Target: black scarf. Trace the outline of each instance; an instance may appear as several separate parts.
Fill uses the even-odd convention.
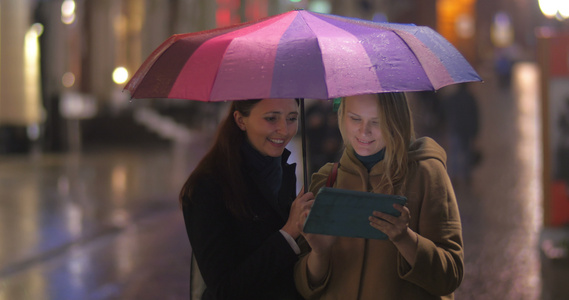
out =
[[[368,171],[369,172],[373,167],[373,166],[379,162],[384,159],[385,151],[385,147],[378,152],[374,154],[367,156],[360,156],[355,150],[354,153],[355,155],[358,160],[365,166]]]
[[[277,157],[264,156],[258,151],[246,140],[241,147],[241,152],[244,158],[244,162],[249,174],[254,180],[256,182],[263,193],[268,199],[276,201],[282,183],[283,171],[281,162],[282,160],[281,156]]]

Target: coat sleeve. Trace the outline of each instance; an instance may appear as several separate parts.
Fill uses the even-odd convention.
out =
[[[307,242],[303,239],[305,247],[301,247],[302,251],[300,260],[295,264],[294,274],[296,287],[300,294],[306,299],[318,299],[326,287],[331,273],[330,267],[323,283],[317,287],[313,287],[308,283],[307,264],[307,256],[311,249]],[[318,172],[312,175],[311,182],[309,190],[316,195],[317,191],[326,184],[327,179],[332,169],[333,163],[328,163],[321,168]]]
[[[401,255],[398,255],[398,267],[401,278],[409,281],[421,287],[433,295],[447,295],[453,292],[461,284],[464,269],[462,232],[459,212],[455,194],[443,164],[436,160],[431,160],[418,166],[419,175],[413,185],[418,184],[423,192],[414,194],[413,197],[421,198],[420,205],[414,209],[419,209],[417,224],[413,224],[413,229],[419,234],[418,247],[415,264],[412,268]]]
[[[243,234],[239,234],[234,218],[225,207],[221,197],[221,191],[217,185],[204,181],[196,187],[188,204],[183,206],[184,218],[189,239],[208,292],[213,294],[215,299],[244,299],[251,298],[263,288],[271,288],[268,284],[288,271],[291,277],[293,267],[298,258],[284,237],[278,230],[269,235],[267,239],[261,242],[259,247],[247,253],[244,245],[249,245],[250,241],[240,240]]]

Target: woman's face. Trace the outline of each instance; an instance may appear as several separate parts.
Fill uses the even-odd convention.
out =
[[[298,105],[294,99],[263,99],[252,108],[250,115],[246,117],[237,111],[234,114],[234,119],[241,130],[245,131],[249,142],[255,149],[265,156],[278,157],[283,153],[285,147],[296,134],[298,127]]]
[[[375,154],[385,147],[385,143],[380,129],[379,116],[379,107],[377,95],[373,94],[366,94],[347,97],[344,99],[345,103],[344,110],[344,135],[357,154],[363,156],[367,156]]]

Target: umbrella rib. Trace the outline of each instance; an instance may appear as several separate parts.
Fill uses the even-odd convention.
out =
[[[304,17],[304,15],[300,14],[308,29],[309,29],[313,36],[317,36],[317,34],[315,32],[311,27]],[[329,94],[329,89],[327,85],[327,81],[325,80],[324,79],[324,83],[326,91],[326,98],[328,98],[330,93]],[[322,66],[325,77],[327,73],[326,66],[324,63],[324,61],[322,61]],[[320,45],[320,42],[318,38],[316,38],[318,48],[320,53],[322,53],[322,49]],[[332,24],[328,23],[329,24],[333,26]]]
[[[155,64],[158,60],[171,45],[175,43],[180,35],[173,35],[165,41],[157,48],[150,55],[136,72],[122,90],[128,90],[131,94],[131,100],[139,85],[148,72]]]
[[[411,46],[403,36],[399,33],[397,29],[391,28],[390,29],[391,31],[398,36],[401,40],[408,48],[412,50],[411,52],[413,55],[417,60],[422,67],[426,75],[429,79],[429,81],[433,87],[433,91],[438,89],[434,86],[432,79],[431,81],[431,76],[427,70],[424,66],[423,62],[416,53],[415,49]],[[442,62],[438,61],[442,64]]]
[[[422,52],[416,50],[414,46],[408,43],[404,35],[400,34],[399,30],[394,28],[389,29],[400,38],[403,43],[408,47],[421,65],[432,86],[434,91],[436,91],[441,88],[453,83],[459,83],[454,80],[452,75],[446,71],[451,82],[447,81],[442,82],[438,80],[433,80],[434,73],[427,71],[431,68],[425,67],[424,62],[417,54]],[[445,71],[446,69],[444,63],[439,56],[432,54],[433,58],[436,59],[437,63],[441,65]],[[431,54],[432,50],[423,43],[422,41],[418,40]],[[416,38],[416,36],[410,33],[403,31],[403,32],[412,36]],[[435,81],[438,84],[435,87]],[[421,28],[421,26],[417,26],[417,28]],[[465,80],[461,82],[466,82]],[[456,50],[459,54],[458,50]]]

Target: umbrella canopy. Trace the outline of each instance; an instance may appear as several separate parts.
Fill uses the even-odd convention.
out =
[[[446,40],[431,28],[406,24],[382,23],[300,10],[296,10],[259,20],[201,32],[173,35],[159,46],[146,60],[125,86],[133,98],[169,98],[205,101],[218,101],[273,98],[328,99],[359,94],[375,93],[437,90],[451,84],[482,80],[461,54]],[[301,118],[304,186],[308,186],[304,117]],[[304,115],[304,106],[301,100],[301,115]]]
[[[146,60],[125,87],[133,98],[170,98],[209,101],[274,98],[299,98],[328,99],[358,94],[374,93],[437,90],[450,84],[482,80],[460,53],[446,40],[435,31],[427,27],[404,24],[381,23],[301,10],[297,10],[255,21],[207,31],[173,35],[157,48]]]

